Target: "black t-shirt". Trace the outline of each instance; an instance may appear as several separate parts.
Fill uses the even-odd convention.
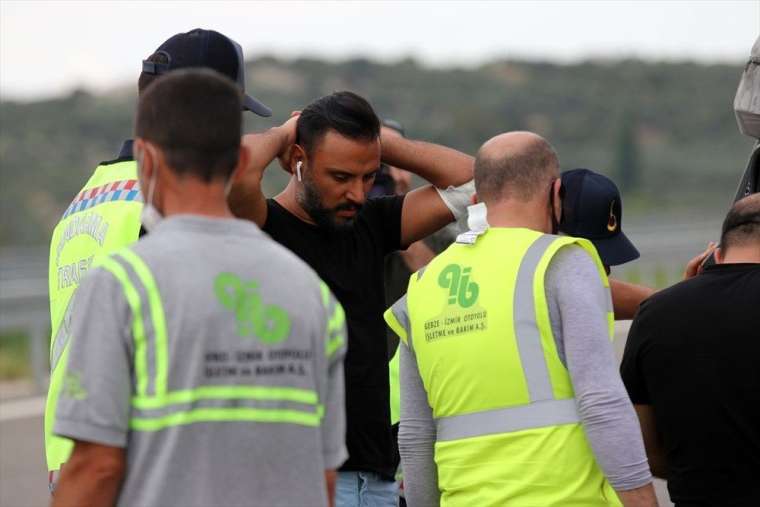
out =
[[[400,248],[403,195],[368,199],[355,220],[354,226],[350,233],[332,234],[323,228],[303,222],[272,199],[267,200],[268,217],[263,228],[272,238],[292,251],[316,271],[344,307],[348,331],[348,352],[345,360],[347,437],[349,457],[341,470],[370,471],[391,479],[395,473],[396,443],[391,431],[389,407],[389,386],[386,332],[383,317],[385,306],[383,283],[383,267],[385,255]]]
[[[634,404],[652,405],[658,430],[664,441],[670,497],[679,506],[760,506],[760,264],[723,264],[708,267],[703,274],[657,293],[642,304],[630,330],[621,369],[623,380]]]

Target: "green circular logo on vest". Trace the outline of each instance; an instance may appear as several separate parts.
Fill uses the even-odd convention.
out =
[[[233,311],[237,322],[237,332],[242,337],[256,337],[262,342],[268,344],[276,344],[286,339],[290,332],[291,324],[289,317],[286,311],[275,305],[265,305],[262,301],[258,285],[255,281],[242,281],[237,275],[230,273],[220,273],[214,281],[214,290],[217,298],[223,306]]]
[[[457,304],[463,308],[471,307],[477,300],[479,293],[479,288],[477,283],[470,281],[471,267],[467,267],[456,264],[450,264],[443,269],[439,276],[438,281],[439,286],[449,289],[448,300],[449,305]]]

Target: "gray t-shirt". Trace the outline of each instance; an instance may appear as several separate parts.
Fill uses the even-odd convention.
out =
[[[142,270],[130,255],[114,256],[88,274],[76,295],[66,376],[58,408],[54,432],[64,437],[127,449],[127,471],[117,505],[182,506],[326,506],[325,470],[338,468],[346,458],[343,361],[346,342],[342,308],[308,265],[246,221],[185,215],[169,217],[130,249],[147,268]],[[156,290],[149,291],[152,276]]]
[[[549,263],[545,278],[545,289],[552,329],[561,361],[568,368],[581,421],[597,462],[612,486],[618,490],[631,490],[652,481],[636,415],[621,381],[609,336],[606,315],[609,299],[600,282],[597,268],[592,259],[581,247],[570,245],[561,248]],[[404,345],[400,348],[401,396],[401,422],[399,436],[399,447],[405,474],[405,494],[410,505],[427,507],[439,504],[437,472],[433,457],[436,432],[432,413],[413,353]]]

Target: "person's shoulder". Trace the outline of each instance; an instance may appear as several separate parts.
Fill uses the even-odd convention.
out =
[[[83,277],[80,285],[77,291],[78,297],[87,298],[86,294],[113,294],[113,290],[119,293],[123,292],[124,277],[125,273],[123,264],[115,259],[117,252],[113,253],[101,256],[94,261]],[[114,303],[113,296],[103,297],[98,296],[97,300],[103,303]]]
[[[387,196],[374,197],[366,200],[359,213],[360,216],[370,217],[371,216],[381,216],[400,212],[405,196],[403,195],[389,195]]]
[[[282,237],[289,237],[293,231],[301,230],[305,227],[311,226],[299,219],[273,198],[268,198],[266,201],[267,212],[265,221],[261,227],[261,230],[280,239]]]
[[[648,313],[652,313],[663,310],[667,310],[674,305],[680,305],[685,297],[691,293],[700,289],[702,280],[701,281],[699,276],[680,281],[670,286],[659,290],[653,294],[642,303],[641,308],[645,308]]]
[[[690,294],[700,285],[693,279],[689,279],[677,283],[669,287],[664,288],[656,292],[641,302],[634,318],[637,330],[645,329],[650,331],[656,329],[662,330],[667,329],[674,323],[673,316],[683,314],[685,302],[690,300]],[[667,333],[661,335],[666,338]],[[633,338],[629,334],[629,339]]]
[[[551,262],[562,264],[585,263],[594,263],[590,253],[586,251],[583,247],[576,243],[569,243],[560,247],[552,258]]]
[[[596,264],[590,253],[576,243],[570,243],[560,247],[549,261],[547,268],[547,276],[552,277],[576,277],[585,278],[592,274],[599,273]]]
[[[273,198],[267,198],[266,201],[267,213],[267,217],[264,225],[265,227],[270,224],[272,219],[276,220],[283,217],[286,217],[291,214],[281,205]]]
[[[122,254],[126,251],[130,251],[142,257],[165,253],[165,246],[169,245],[173,245],[177,246],[177,234],[161,230],[162,231],[154,231],[147,233],[140,237],[133,243],[115,252],[116,255]]]

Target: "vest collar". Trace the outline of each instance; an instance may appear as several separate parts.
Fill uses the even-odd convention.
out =
[[[118,155],[118,159],[123,160],[133,160],[133,142],[132,138],[124,141]]]
[[[102,162],[98,165],[108,165],[122,162],[133,161],[133,139],[129,139],[124,141],[120,150],[118,154],[117,158],[107,161]]]

